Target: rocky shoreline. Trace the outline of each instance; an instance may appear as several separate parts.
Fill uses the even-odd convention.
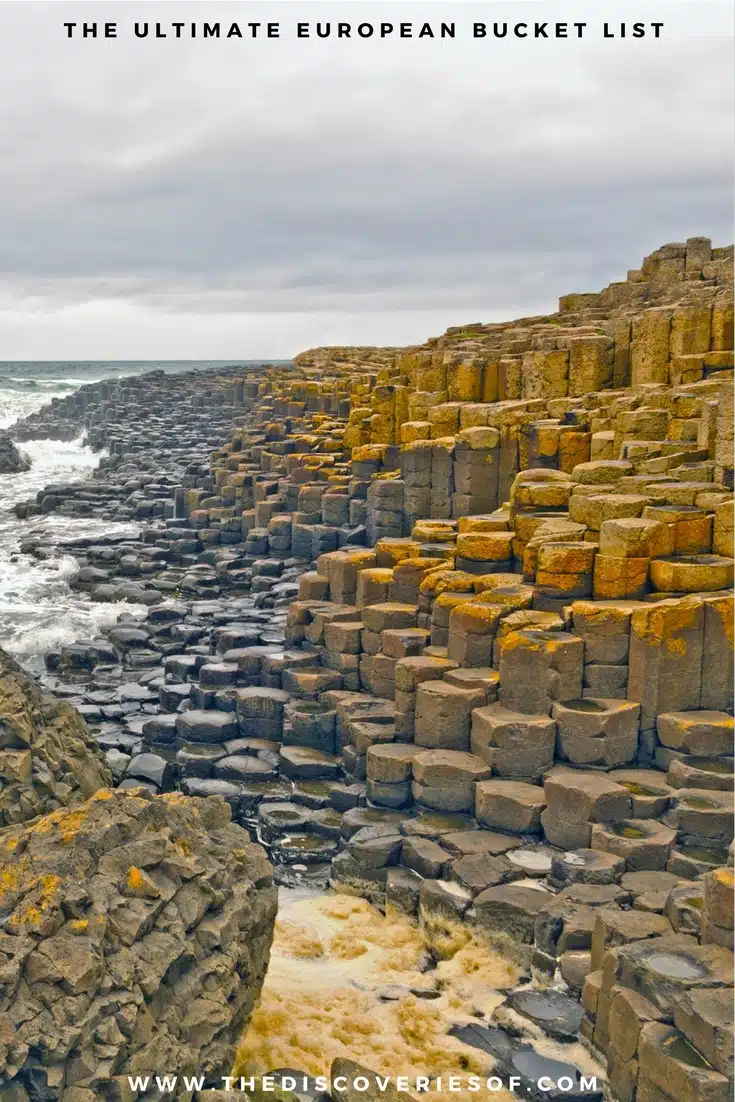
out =
[[[220,830],[266,846],[277,884],[340,888],[417,919],[439,948],[458,926],[474,930],[534,978],[509,994],[492,1021],[473,1025],[466,1041],[494,1065],[531,1083],[534,1063],[517,1023],[530,1023],[562,1044],[581,1039],[607,1066],[606,1092],[619,1102],[725,1101],[732,1085],[733,689],[732,251],[693,239],[664,247],[599,295],[567,295],[550,317],[456,328],[413,349],[314,349],[286,367],[138,377],[86,386],[12,428],[13,439],[85,437],[110,455],[87,482],[52,486],[15,508],[21,521],[51,512],[139,524],[139,535],[79,540],[52,548],[28,534],[21,550],[38,557],[71,553],[81,564],[72,584],[95,601],[125,600],[146,609],[145,617],[125,616],[102,638],[80,640],[46,656],[45,687],[72,706],[54,738],[6,739],[1,750],[0,841],[40,815],[52,816],[113,782],[121,806],[215,806]],[[35,1091],[39,1063],[6,1060],[18,1099],[106,1097],[98,1051],[90,1075]],[[50,769],[77,718],[92,790]],[[248,975],[249,1008],[260,992],[274,914],[260,924],[264,945]],[[0,668],[0,720],[18,711],[18,671]],[[223,1053],[248,1016],[233,1008]],[[270,877],[262,871],[250,877],[258,892]],[[116,1070],[132,1057],[106,1053]],[[56,1061],[58,1084],[69,1063]]]

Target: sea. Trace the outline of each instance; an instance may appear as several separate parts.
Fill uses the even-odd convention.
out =
[[[74,557],[62,554],[40,561],[19,553],[20,541],[32,535],[41,535],[45,543],[54,545],[85,536],[116,533],[137,534],[138,525],[51,515],[18,521],[13,511],[14,504],[31,498],[48,483],[80,480],[91,476],[105,452],[94,452],[83,444],[81,434],[75,441],[41,440],[22,441],[18,447],[32,459],[31,470],[16,475],[0,474],[0,645],[33,673],[43,672],[43,653],[77,639],[91,638],[115,622],[122,611],[144,616],[144,609],[121,603],[100,604],[71,589],[69,584],[78,567]],[[214,371],[235,363],[248,367],[265,361],[88,361],[60,362],[0,361],[0,429],[7,429],[17,421],[39,410],[54,398],[66,396],[86,383],[135,375],[156,369],[171,373],[195,370]]]

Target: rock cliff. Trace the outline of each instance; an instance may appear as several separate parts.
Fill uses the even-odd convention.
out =
[[[100,790],[86,802],[0,833],[0,1097],[15,1102],[94,1102],[135,1097],[127,1078],[158,1073],[207,1075],[215,1086],[231,1067],[237,1042],[260,991],[268,962],[277,903],[269,864],[262,849],[251,843],[245,831],[231,823],[228,805],[217,797],[199,801],[176,795],[154,797],[145,790]],[[176,1098],[190,1098],[192,1092],[178,1091]]]
[[[0,649],[0,828],[19,823],[86,799],[111,781],[111,776],[94,744],[90,731],[75,709],[46,692],[4,652]]]

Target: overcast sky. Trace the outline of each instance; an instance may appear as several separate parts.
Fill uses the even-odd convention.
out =
[[[552,310],[562,292],[601,289],[662,243],[704,233],[724,245],[732,239],[731,176],[732,117],[731,4],[717,0],[615,0],[521,3],[222,3],[56,3],[0,1],[0,359],[285,357],[316,343],[415,343],[460,322],[497,320]],[[297,21],[456,21],[456,40],[295,40]],[[133,22],[201,22],[281,21],[279,41],[135,40]],[[472,41],[473,20],[587,20],[583,41]],[[661,40],[602,40],[601,20],[629,20],[665,21]],[[118,20],[117,41],[67,41],[63,21]]]

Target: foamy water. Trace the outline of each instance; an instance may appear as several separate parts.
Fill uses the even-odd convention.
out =
[[[21,448],[32,460],[31,470],[19,474],[0,476],[0,645],[33,670],[41,669],[43,652],[79,638],[91,638],[114,623],[122,611],[144,615],[144,608],[124,603],[96,604],[86,596],[70,589],[69,583],[79,567],[76,560],[65,554],[42,561],[19,553],[20,542],[32,536],[40,536],[44,544],[49,547],[84,536],[93,537],[118,533],[134,536],[139,530],[137,525],[115,524],[106,521],[47,515],[20,522],[13,513],[13,504],[28,499],[49,483],[79,480],[90,477],[101,456],[82,446],[81,439],[71,442],[41,440],[24,443]]]
[[[520,970],[516,963],[473,934],[467,924],[443,922],[426,931],[402,914],[389,908],[385,916],[364,900],[344,895],[312,896],[282,889],[272,955],[261,998],[238,1050],[234,1075],[261,1075],[276,1068],[291,1067],[315,1076],[327,1074],[333,1058],[352,1058],[382,1076],[483,1076],[491,1075],[494,1063],[489,1055],[446,1034],[452,1024],[489,1024],[493,1012],[519,980]],[[569,1061],[588,1074],[602,1075],[601,1069],[579,1044],[559,1046],[541,1035],[529,1024],[529,1035],[540,1054]],[[490,1099],[507,1102],[513,1097],[504,1091],[451,1091],[453,1100]],[[379,993],[393,984],[404,990],[398,999],[382,1001]],[[428,949],[441,958],[435,968],[424,972]],[[417,997],[411,989],[438,991],[437,998]]]
[[[24,474],[0,476],[0,645],[13,653],[33,671],[43,667],[43,651],[80,638],[88,638],[115,622],[121,611],[143,614],[143,608],[125,603],[100,605],[69,589],[69,581],[76,567],[71,557],[41,563],[17,553],[22,539],[37,533],[48,546],[81,537],[120,533],[135,535],[139,527],[86,519],[55,516],[34,517],[27,521],[16,520],[12,508],[15,503],[29,499],[50,483],[89,479],[104,453],[93,453],[82,445],[82,435],[75,441],[33,440],[18,445],[32,458],[32,469]],[[83,385],[105,379],[114,380],[155,370],[171,374],[193,370],[205,372],[226,366],[227,361],[132,361],[38,362],[0,361],[0,431],[36,412],[53,399],[67,396]],[[245,367],[259,365],[262,361],[239,361]]]
[[[136,535],[139,526],[49,515],[22,521],[16,518],[12,507],[18,502],[35,498],[36,493],[50,483],[77,482],[91,477],[103,454],[82,445],[82,436],[73,441],[37,440],[22,442],[19,447],[33,462],[28,472],[0,475],[0,645],[37,673],[43,668],[43,653],[80,638],[90,638],[115,623],[122,610],[143,616],[144,608],[123,603],[95,604],[85,595],[70,590],[69,583],[79,566],[70,554],[41,561],[19,553],[20,541],[38,535],[49,549],[59,543],[86,536],[94,537],[115,532]],[[6,428],[17,420],[41,409],[53,397],[62,397],[94,377],[88,373],[71,378],[52,372],[53,377],[34,380],[23,374],[8,376],[0,364],[0,428]]]

